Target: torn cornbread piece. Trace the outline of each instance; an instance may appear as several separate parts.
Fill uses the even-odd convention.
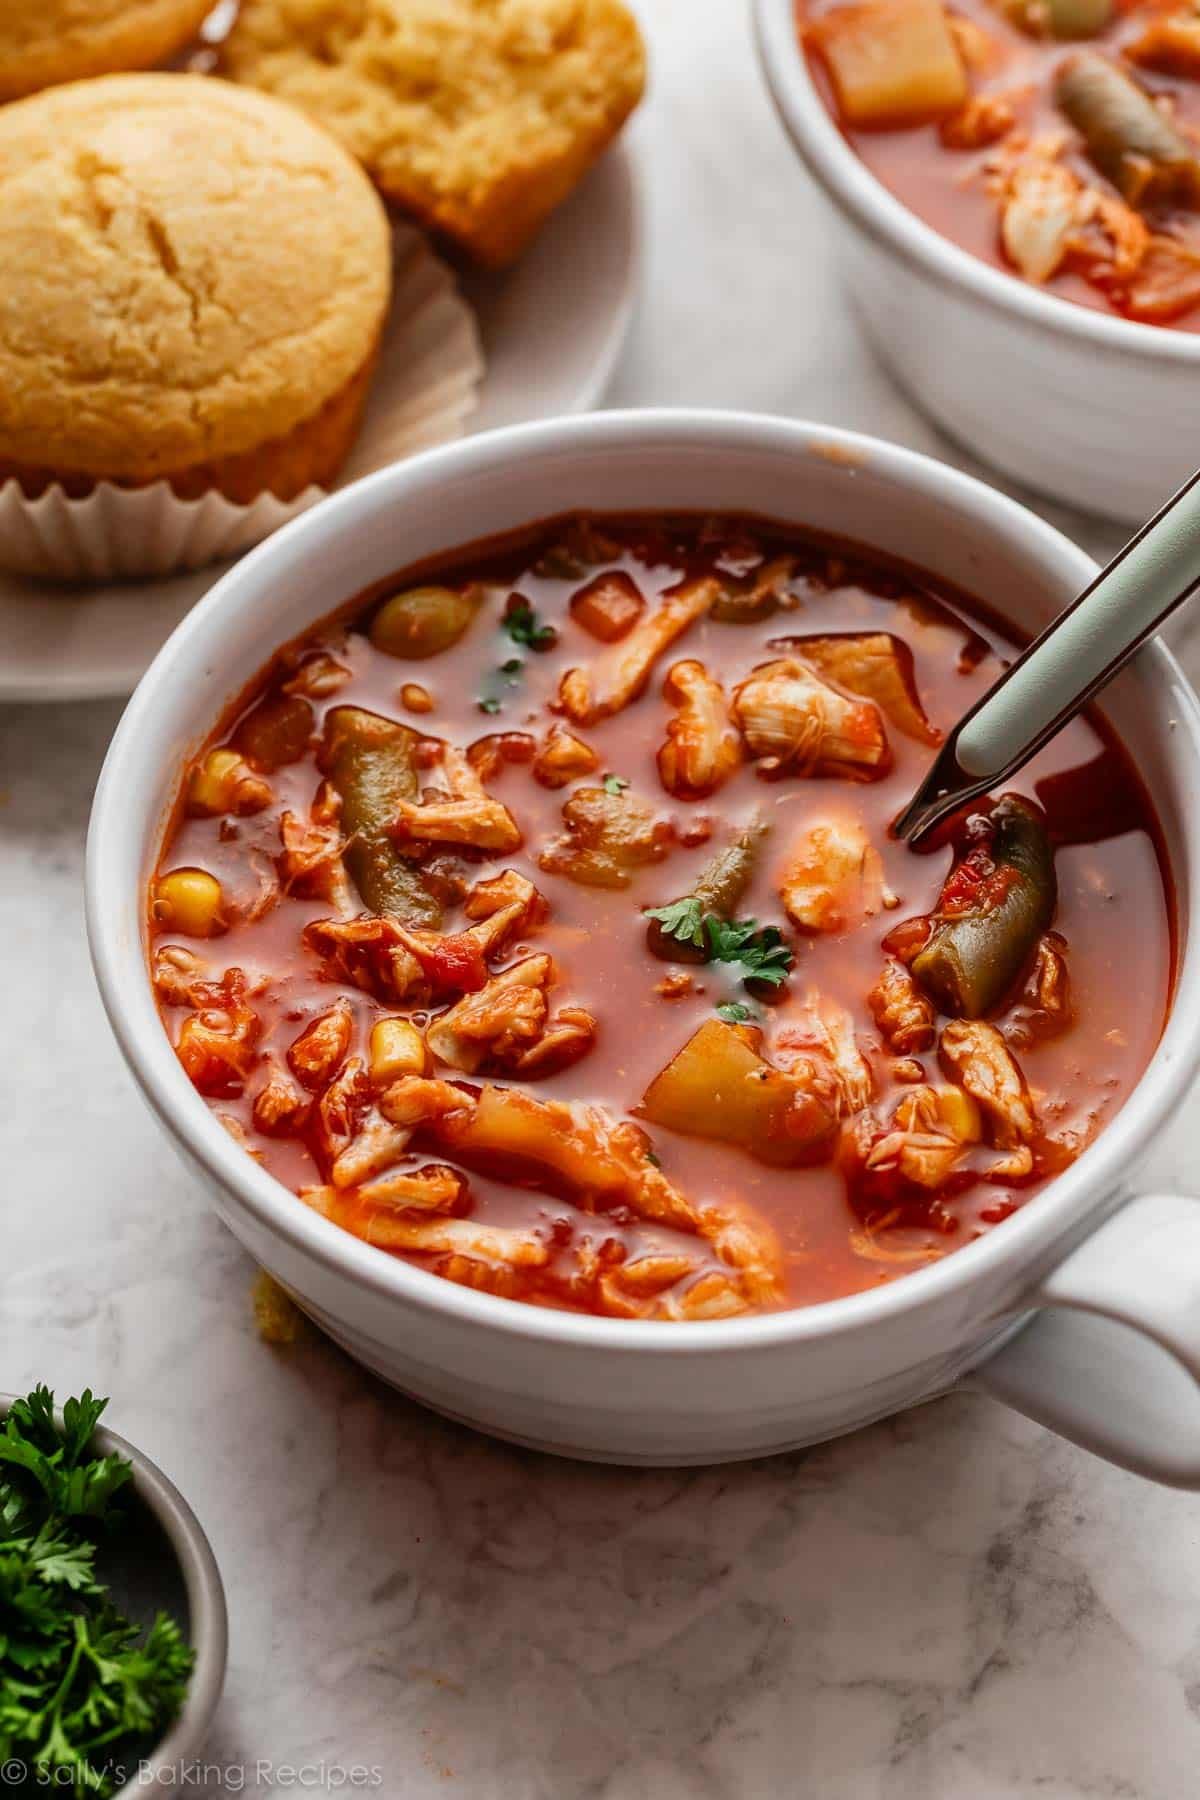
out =
[[[610,142],[642,95],[645,53],[637,24],[621,0],[244,0],[223,52],[222,71],[238,82],[267,90],[305,111],[341,140],[362,163],[385,197],[421,223],[446,235],[484,265],[500,267],[514,259]]]

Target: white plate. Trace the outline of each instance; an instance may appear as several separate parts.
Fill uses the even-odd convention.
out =
[[[469,276],[463,284],[481,325],[487,369],[469,431],[476,432],[528,419],[584,411],[596,405],[608,384],[630,323],[636,291],[639,257],[638,208],[633,158],[626,142],[611,151],[553,218],[518,267],[499,276]],[[222,573],[220,565],[165,580],[82,589],[57,589],[0,572],[0,700],[55,701],[128,695],[179,619]]]

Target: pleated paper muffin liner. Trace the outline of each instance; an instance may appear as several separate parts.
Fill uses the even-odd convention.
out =
[[[85,499],[70,498],[58,484],[30,500],[12,478],[0,486],[0,567],[25,576],[64,582],[160,577],[222,561],[245,551],[322,498],[327,490],[313,485],[288,502],[266,492],[249,504],[238,504],[213,491],[192,501],[178,498],[164,479],[143,488],[124,488],[102,481]],[[394,293],[363,423],[338,482],[339,486],[424,448],[459,437],[477,401],[484,366],[476,322],[449,269],[434,255],[421,231],[398,225],[394,235]]]

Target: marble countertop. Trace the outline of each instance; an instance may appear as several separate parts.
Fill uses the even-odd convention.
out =
[[[185,1791],[206,1797],[299,1785],[284,1766],[308,1764],[328,1789],[348,1764],[387,1797],[487,1800],[911,1800],[1186,1800],[1200,1779],[1200,1503],[1113,1470],[983,1399],[954,1397],[804,1455],[702,1472],[631,1472],[569,1464],[500,1446],[435,1418],[380,1386],[322,1340],[274,1351],[258,1340],[249,1304],[253,1270],[152,1126],[111,1043],[90,978],[79,900],[85,826],[98,765],[120,708],[109,704],[0,709],[0,936],[7,1049],[0,1089],[0,1164],[6,1171],[0,1282],[0,1388],[49,1379],[62,1395],[91,1381],[114,1395],[111,1418],[180,1481],[209,1531],[229,1589],[232,1635],[228,1683],[207,1756]],[[858,426],[961,461],[914,413],[853,335],[830,265],[828,224],[772,117],[752,60],[746,0],[639,0],[654,52],[654,93],[637,125],[647,188],[646,294],[611,399],[773,409]],[[1193,1185],[1197,1129],[1187,1108],[1141,1171],[1147,1186]],[[1099,554],[1116,544],[1116,530],[1054,514]]]

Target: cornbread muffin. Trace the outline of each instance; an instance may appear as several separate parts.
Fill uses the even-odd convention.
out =
[[[15,99],[49,86],[105,73],[149,68],[173,55],[195,36],[215,0],[0,0],[0,102]]]
[[[208,77],[135,73],[55,88],[0,110],[0,479],[14,475],[30,495],[54,481],[81,495],[102,479],[137,487],[164,476],[184,498],[215,489],[240,502],[269,489],[284,499],[334,478],[357,428],[390,295],[390,234],[383,208],[361,170],[331,138],[282,102]]]
[[[500,266],[514,259],[609,143],[643,93],[645,53],[637,24],[621,0],[243,0],[238,18],[223,50],[223,70],[236,80],[285,97],[325,124],[360,159],[387,199],[456,242],[485,265]]]

